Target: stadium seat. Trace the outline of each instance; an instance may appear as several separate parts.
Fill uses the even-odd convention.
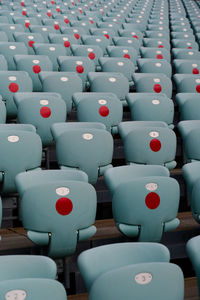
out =
[[[160,48],[164,48],[169,51],[170,51],[170,44],[167,40],[163,39],[153,38],[144,38],[143,41],[143,45],[146,47],[151,47],[155,48],[156,47],[162,49]]]
[[[134,38],[124,37],[114,37],[113,40],[114,45],[117,46],[122,46],[126,47],[127,46],[135,48],[139,53],[140,44],[138,40]]]
[[[55,44],[59,44],[64,45],[64,46],[66,49],[66,55],[70,55],[72,54],[71,49],[71,45],[74,45],[79,44],[79,40],[77,40],[74,36],[74,35],[65,34],[59,35],[61,34],[49,34],[49,37],[50,43]]]
[[[199,258],[200,242],[200,236],[198,236],[191,238],[187,243],[186,245],[187,253],[191,261],[197,277],[198,283],[199,293],[200,295],[200,262]]]
[[[166,123],[162,122],[154,121],[131,121],[129,122],[121,122],[119,125],[119,132],[121,137],[123,141],[124,146],[125,156],[127,164],[148,164],[161,165],[165,166],[169,169],[175,168],[176,164],[174,160],[176,152],[176,136],[173,130],[169,129]]]
[[[172,83],[170,79],[165,75],[161,73],[134,73],[133,76],[133,80],[135,85],[136,91],[136,92],[143,93],[151,93],[155,92],[155,94],[158,94],[162,92],[164,95],[165,93],[168,98],[171,98],[172,94]]]
[[[123,267],[130,265],[151,262],[169,262],[170,258],[170,254],[168,249],[163,245],[156,243],[126,243],[119,243],[101,246],[97,247],[84,251],[79,255],[78,260],[78,266],[85,283],[89,292],[94,282],[98,277],[107,272]]]
[[[73,94],[73,102],[76,108],[77,112],[77,118],[79,122],[99,122],[105,125],[107,130],[113,134],[118,133],[118,129],[117,125],[122,121],[123,109],[122,104],[115,94],[111,93],[93,93],[77,93]]]
[[[178,94],[179,93],[200,93],[200,77],[197,73],[196,75],[192,74],[176,74],[173,76],[176,86]]]
[[[144,58],[152,58],[160,60],[161,59],[165,59],[169,64],[171,59],[170,52],[164,48],[161,48],[159,49],[155,47],[140,47],[141,57]]]
[[[184,48],[198,50],[198,44],[193,40],[188,40],[176,39],[172,39],[172,42],[171,40],[173,48]]]
[[[29,28],[30,32],[33,33],[39,33],[43,36],[45,43],[49,43],[49,40],[48,35],[51,33],[56,33],[56,31],[53,26],[49,26],[35,25],[30,25]],[[18,31],[20,30],[15,30]]]
[[[73,72],[41,72],[39,75],[42,85],[42,91],[45,92],[49,92],[58,93],[61,95],[67,106],[67,111],[68,115],[71,111],[72,105],[72,95],[76,92],[81,92],[83,91],[82,82],[81,78],[75,73]]]
[[[7,61],[4,56],[5,55],[1,55],[0,53],[0,71],[4,71],[3,70],[7,71],[8,69],[8,65]]]
[[[98,36],[86,35],[82,35],[81,38],[83,44],[86,45],[91,45],[89,46],[95,45],[99,46],[102,50],[105,55],[107,53],[106,48],[106,47],[110,45],[110,41],[104,36]]]
[[[14,17],[13,16],[13,20],[15,24],[20,24],[25,28],[23,29],[27,32],[31,32],[29,30],[29,26],[32,25],[40,25],[40,24],[37,18],[32,17],[30,18],[26,18],[28,17],[24,18],[23,16],[21,17],[16,17],[18,16]]]
[[[108,46],[107,49],[108,55],[111,57],[119,57],[129,59],[133,62],[135,66],[137,65],[137,61],[138,55],[137,50],[132,47],[114,46]]]
[[[144,73],[162,73],[166,75],[167,77],[171,78],[172,74],[172,68],[170,64],[164,59],[159,60],[159,59],[146,58],[142,58],[137,60],[138,68],[139,72]]]
[[[61,122],[65,122],[67,116],[66,105],[64,101],[59,94],[53,93],[47,93],[18,93],[14,96],[14,100],[17,107],[17,114],[18,122],[22,124],[31,124],[35,126],[38,134],[41,138],[44,147],[49,146],[53,142],[53,138],[51,133],[50,128],[53,123]]]
[[[56,153],[58,164],[61,168],[78,168],[84,171],[88,175],[90,183],[95,184],[98,178],[98,176],[103,175],[106,169],[112,167],[111,162],[112,162],[113,148],[113,139],[111,134],[106,131],[106,126],[100,123],[78,122],[74,123],[54,123],[51,128],[52,129],[52,133],[56,143]],[[104,148],[102,148],[102,141],[104,141]]]
[[[7,36],[9,42],[14,42],[14,38],[13,34],[16,32],[25,32],[24,27],[20,24],[0,24],[0,31],[6,32],[5,33]]]
[[[195,60],[199,60],[200,58],[200,52],[198,50],[192,49],[185,49],[177,48],[173,48],[172,50],[172,54],[174,59],[182,59]]]
[[[199,114],[200,110],[199,95],[196,93],[179,93],[177,94],[176,95],[176,101],[178,104],[180,112],[181,118],[181,120],[200,120],[200,116]]]
[[[133,121],[162,121],[167,123],[172,130],[174,127],[173,123],[174,113],[174,105],[172,100],[168,98],[165,94],[160,93],[162,94],[155,95],[155,93],[130,93],[126,95],[126,100],[129,106],[131,113],[131,117]]]
[[[175,69],[175,73],[186,74],[191,74],[198,75],[199,73],[200,67],[200,63],[198,63],[198,60],[179,59],[178,59],[174,59],[173,62]]]
[[[33,45],[35,42],[39,43],[43,43],[44,41],[44,39],[40,33],[30,33],[20,32],[16,32],[13,34],[16,42],[22,42],[26,45],[28,52],[28,54],[32,55],[36,53],[35,52],[33,49]]]
[[[7,60],[8,70],[16,70],[16,66],[13,58],[15,54],[16,55],[20,54],[23,55],[27,55],[28,53],[27,47],[23,44],[25,43],[11,42],[0,42],[0,52],[5,58]]]

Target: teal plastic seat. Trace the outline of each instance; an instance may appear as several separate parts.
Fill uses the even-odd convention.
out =
[[[89,29],[90,31],[91,26],[94,27],[96,27],[96,25],[94,21],[92,25],[91,23],[88,19],[88,21],[83,20],[77,21],[79,20],[72,20],[70,23],[71,27],[78,27],[83,28],[87,35],[88,34],[90,33]]]
[[[198,63],[198,60],[182,59],[174,59],[173,62],[175,68],[175,72],[181,74],[191,74],[198,75],[199,73],[200,67],[200,63]]]
[[[171,64],[164,59],[159,59],[145,58],[141,58],[140,60],[139,58],[137,62],[138,66],[139,72],[144,73],[162,73],[166,75],[167,77],[171,78],[172,74],[172,69]]]
[[[141,31],[137,30],[129,30],[119,29],[119,36],[123,37],[127,37],[135,39],[136,39],[139,41],[140,45],[143,39],[143,33]]]
[[[92,286],[90,292],[89,296],[91,300],[98,300],[103,299],[108,300],[121,300],[126,294],[126,299],[129,300],[133,299],[133,294],[136,299],[147,299],[145,298],[169,300],[184,300],[184,277],[181,269],[176,265],[168,263],[145,263],[143,264],[135,264],[123,267],[109,271],[105,273],[98,277]],[[145,280],[146,284],[145,286],[143,280]],[[151,284],[147,283],[151,282]]]
[[[24,279],[19,279],[7,280],[0,282],[0,292],[2,296],[5,300],[12,299],[17,299],[26,299],[27,297],[31,299],[36,299],[40,300],[45,299],[51,300],[55,299],[55,293],[58,300],[65,300],[67,299],[66,292],[62,284],[55,280],[38,278],[22,278]]]
[[[125,59],[127,58],[101,57],[99,60],[100,65],[101,67],[101,71],[104,72],[112,72],[121,73],[127,78],[131,85],[132,80],[132,76],[135,71],[135,67],[132,61]]]
[[[140,50],[142,59],[143,58],[152,58],[157,59],[161,60],[159,59],[164,59],[170,63],[171,59],[170,52],[164,48],[157,49],[159,48],[155,47],[141,47]]]
[[[161,31],[157,30],[159,31],[146,30],[145,33],[145,37],[148,38],[157,38],[155,39],[159,38],[158,39],[160,38],[165,39],[169,42],[170,41],[169,32]]]
[[[16,66],[13,58],[15,54],[16,55],[19,54],[23,55],[27,55],[28,53],[27,47],[26,47],[24,43],[12,42],[0,42],[0,53],[4,56],[7,61],[8,66],[8,70],[16,70]]]
[[[122,104],[115,94],[111,93],[93,93],[75,93],[73,96],[73,102],[76,108],[77,112],[77,118],[79,122],[99,122],[105,125],[107,130],[113,134],[118,133],[118,129],[117,125],[122,121],[123,109]]]
[[[67,113],[71,113],[72,103],[72,95],[76,92],[82,92],[83,90],[83,86],[81,78],[75,73],[73,72],[41,72],[39,75],[42,85],[42,91],[44,92],[48,92],[59,93],[62,97],[66,104],[67,108]]]
[[[136,67],[138,55],[137,50],[132,47],[114,46],[108,46],[107,49],[108,55],[111,57],[122,57],[128,59],[133,62]]]
[[[176,136],[173,130],[169,129],[166,123],[162,122],[154,121],[132,121],[128,122],[123,122],[119,124],[119,133],[123,140],[125,156],[127,164],[145,164],[162,165],[170,169],[175,168],[176,162],[174,161],[176,152]]]
[[[72,45],[71,48],[72,54],[75,56],[85,56],[87,57],[94,62],[97,69],[98,71],[99,65],[99,58],[102,57],[103,57],[103,53],[102,49],[98,46],[94,45]]]
[[[42,156],[42,145],[40,137],[35,133],[36,130],[34,126],[27,124],[28,125],[18,124],[0,124],[0,154],[2,159],[0,163],[1,175],[1,191],[4,193],[12,193],[16,192],[15,180],[15,176],[19,173],[25,171],[36,169],[40,167]],[[32,154],[30,157],[30,152]]]
[[[131,117],[133,121],[161,121],[166,122],[171,129],[175,128],[174,127],[173,123],[174,113],[174,105],[172,100],[168,98],[165,94],[160,93],[162,94],[155,95],[155,93],[130,93],[126,95],[126,100],[130,109],[131,113]]]
[[[110,45],[110,40],[108,39],[104,36],[100,35],[101,36],[87,35],[82,35],[81,38],[83,44],[86,45],[94,45],[99,46],[102,50],[104,54],[108,53],[106,51],[106,47]]]
[[[192,49],[185,49],[177,48],[173,48],[172,50],[172,54],[175,60],[176,59],[182,59],[195,60],[199,60],[200,58],[200,52],[198,50]]]
[[[112,29],[117,35],[118,30],[121,28],[121,24],[118,24],[114,22],[103,22],[99,21],[101,22],[97,22],[97,27],[99,28],[108,29]]]
[[[190,120],[186,121],[182,121],[178,123],[178,128],[181,134],[182,139],[184,144],[184,151],[186,159],[189,162],[195,161],[199,161],[200,159],[199,145],[200,139],[199,141],[200,124],[200,120]]]
[[[173,76],[176,86],[178,94],[179,93],[200,93],[200,75],[196,74],[197,75],[191,74],[176,74]]]
[[[23,26],[20,24],[4,24],[0,23],[0,31],[6,32],[5,33],[7,36],[9,42],[14,42],[14,39],[13,34],[16,32],[23,32],[25,31]]]
[[[178,93],[176,96],[176,101],[178,104],[181,116],[181,120],[200,120],[200,118],[199,114],[200,110],[199,95],[195,93]]]
[[[38,134],[41,138],[44,147],[51,145],[53,141],[53,138],[51,133],[50,128],[53,123],[61,122],[65,122],[67,116],[66,105],[64,101],[59,94],[53,93],[47,93],[18,93],[14,96],[14,100],[17,107],[17,114],[18,122],[22,124],[31,124],[35,126]]]
[[[198,50],[198,44],[193,40],[188,40],[176,39],[172,39],[172,44],[173,48],[184,48]]]
[[[66,55],[70,55],[72,54],[71,49],[71,45],[74,45],[79,44],[79,40],[77,40],[74,36],[74,35],[65,34],[59,35],[61,34],[49,34],[49,37],[50,43],[55,44],[59,44],[64,45],[66,51]]]
[[[114,90],[114,92],[118,98],[122,101],[125,106],[126,104],[125,97],[126,95],[129,91],[129,84],[128,80],[122,73],[108,72],[94,73],[96,72],[89,72],[88,75],[88,79],[90,86],[90,91],[93,92],[106,92],[113,93]]]
[[[96,247],[82,252],[78,258],[78,266],[85,283],[89,292],[93,284],[98,277],[112,270],[116,270],[119,268],[135,264],[140,264],[152,262],[169,262],[170,258],[170,254],[168,249],[163,245],[156,243],[118,243]]]
[[[67,55],[66,47],[63,46],[65,45],[57,44],[52,44],[38,43],[34,43],[33,48],[35,52],[36,55],[43,55],[48,56],[53,65],[53,71],[58,71],[58,62],[57,60],[59,56],[63,56]]]
[[[50,26],[54,28],[56,32],[56,33],[60,34],[61,32],[60,30],[61,26],[65,26],[66,22],[65,24],[64,20],[55,19],[43,18],[42,20],[42,24],[45,26]]]
[[[197,277],[198,283],[199,295],[200,293],[200,262],[199,258],[200,242],[200,236],[195,236],[197,237],[194,237],[187,242],[186,247],[187,253],[190,259],[194,269]]]
[[[162,176],[169,177],[170,175],[169,170],[165,167],[157,165],[131,165],[127,166],[123,166],[111,168],[106,171],[104,175],[105,182],[108,187],[109,191],[113,197],[113,195],[116,189],[120,184],[125,183],[134,179],[140,178],[141,177]]]
[[[2,96],[2,100],[4,101],[6,105],[6,109],[8,117],[12,117],[16,116],[16,106],[14,102],[13,98],[16,92],[32,92],[32,81],[28,74],[26,72],[22,71],[0,71],[0,95]]]
[[[193,40],[195,43],[195,38],[193,34],[194,33],[188,32],[190,33],[180,32],[175,32],[171,31],[171,38],[174,39],[189,40]]]
[[[64,168],[77,168],[85,172],[88,176],[90,183],[95,184],[99,176],[103,175],[106,169],[112,167],[111,162],[112,162],[113,148],[113,140],[112,136],[106,129],[105,125],[99,123],[79,122],[75,123],[56,123],[51,126],[52,133],[56,143],[56,154],[58,163],[61,169]],[[104,143],[104,148],[102,148],[102,140]]]
[[[112,202],[112,207],[113,215],[116,225],[120,232],[129,237],[137,237],[140,242],[155,242],[160,241],[164,232],[172,231],[179,225],[179,221],[176,217],[178,212],[180,192],[179,184],[175,179],[163,176],[150,176],[148,177],[144,177],[134,178],[118,185],[113,193]]]
[[[21,200],[21,210],[23,225],[27,232],[28,237],[35,243],[43,247],[48,246],[47,252],[49,256],[56,258],[66,257],[73,254],[76,249],[77,242],[87,239],[94,235],[96,229],[93,225],[95,220],[96,208],[96,193],[94,188],[86,182],[72,179],[66,180],[63,179],[52,182],[39,183],[28,187],[24,190]],[[30,210],[30,205],[32,209]]]
[[[23,29],[27,32],[31,32],[29,30],[29,26],[32,25],[40,25],[40,24],[37,18],[33,17],[29,18],[29,17],[24,18],[23,16],[21,17],[16,17],[18,16],[14,17],[13,16],[13,20],[15,24],[20,24],[25,28]]]
[[[172,94],[172,83],[170,79],[164,74],[160,73],[134,73],[132,77],[133,77],[134,84],[136,88],[136,92],[147,93],[153,93],[157,94],[161,93],[166,94],[167,98],[171,98]]]
[[[122,46],[126,47],[126,46],[135,48],[139,53],[140,43],[136,38],[122,37],[114,37],[113,40],[115,46]]]
[[[59,70],[62,72],[75,72],[81,79],[83,83],[84,89],[84,90],[87,89],[88,84],[87,83],[87,77],[89,72],[95,72],[95,65],[93,61],[88,57],[82,56],[59,56],[58,58]]]
[[[37,255],[1,255],[0,258],[0,282],[8,280],[16,279],[29,278],[41,278],[56,279],[57,271],[57,267],[54,261],[48,257]]]
[[[53,65],[51,61],[48,56],[44,55],[15,55],[14,58],[15,64],[16,62],[16,67],[18,71],[25,71],[28,73],[32,80],[33,84],[33,91],[36,92],[41,92],[42,90],[42,86],[39,77],[40,72],[43,71],[52,71],[53,67]]]
[[[1,55],[0,53],[0,71],[4,71],[3,70],[7,71],[8,69],[8,65],[7,61],[4,56],[5,55]]]
[[[13,34],[16,42],[20,42],[25,44],[27,48],[28,52],[28,54],[32,55],[36,53],[35,52],[33,49],[33,44],[37,42],[38,43],[43,43],[44,41],[44,39],[40,33],[30,33],[20,32],[16,32]]]
[[[168,41],[162,38],[161,39],[157,38],[144,38],[143,41],[143,45],[146,47],[156,48],[155,47],[162,49],[160,48],[164,48],[169,51],[170,51],[170,45]]]
[[[30,32],[33,33],[40,33],[42,35],[45,42],[45,43],[49,43],[49,40],[48,35],[51,33],[56,33],[56,31],[53,26],[49,26],[35,25],[30,25],[29,28]]]
[[[97,36],[101,36],[101,35],[106,37],[106,38],[111,40],[112,42],[112,38],[116,35],[115,31],[111,30],[113,29],[105,28],[97,28],[93,27],[95,28],[90,28],[90,31],[91,35]]]
[[[65,27],[61,27],[61,30],[62,34],[69,35],[74,35],[74,36],[78,41],[80,44],[82,35],[86,34],[86,32],[83,27],[69,27],[63,26]]]

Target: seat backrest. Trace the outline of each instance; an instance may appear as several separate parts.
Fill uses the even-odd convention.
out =
[[[97,278],[92,287],[90,293],[90,299],[93,300],[107,299],[114,300],[118,300],[122,299],[125,295],[127,300],[133,299],[133,295],[138,299],[144,299],[148,298],[155,299],[161,299],[165,300],[172,299],[182,300],[184,297],[184,279],[183,274],[181,270],[177,265],[166,263],[147,263],[145,264],[129,265],[103,274]],[[168,293],[162,293],[167,289]]]
[[[171,78],[172,72],[172,68],[169,62],[168,62],[164,59],[159,59],[145,58],[141,58],[143,59],[138,59],[137,63],[138,63],[139,72],[144,73],[162,73],[166,75],[167,77]]]
[[[175,59],[184,59],[199,60],[200,58],[200,54],[198,50],[190,49],[184,49],[174,48],[173,50],[172,48],[172,53]]]
[[[110,45],[110,43],[109,39],[108,39],[104,36],[98,36],[86,35],[82,35],[81,39],[84,45],[96,45],[102,48],[104,54],[106,54],[106,47]]]
[[[103,52],[102,50],[99,46],[95,45],[72,45],[71,48],[72,52],[74,56],[85,56],[87,57],[95,63],[95,65],[99,65],[99,58],[102,57],[103,57]]]
[[[107,245],[96,247],[92,249],[87,250],[81,253],[78,258],[78,266],[88,290],[89,291],[92,285],[97,278],[108,271],[115,270],[119,268],[133,264],[138,264],[148,262],[169,262],[170,258],[170,254],[168,249],[164,246],[160,244],[156,243],[135,243],[119,243]]]
[[[181,120],[200,120],[200,117],[198,113],[200,108],[199,97],[200,96],[196,93],[178,93],[176,96],[176,102],[178,102],[179,108],[181,115]]]
[[[170,45],[168,41],[164,39],[154,38],[144,38],[143,41],[144,46],[147,47],[156,47],[162,49],[160,48],[164,48],[168,50],[169,52],[170,50]]]
[[[160,48],[160,49],[152,47],[141,47],[140,50],[142,59],[143,58],[149,58],[160,59],[164,59],[168,61],[170,63],[171,58],[170,56],[170,52],[164,48]]]
[[[2,296],[4,299],[9,300],[18,299],[25,300],[26,298],[42,300],[43,299],[53,300],[55,297],[55,293],[58,300],[66,300],[67,296],[64,287],[58,281],[49,279],[33,278],[22,278],[24,279],[19,279],[7,280],[0,282],[0,292]]]
[[[43,36],[39,33],[35,33],[15,32],[13,35],[16,42],[23,42],[26,46],[28,50],[28,53],[34,55],[32,54],[36,54],[35,53],[33,49],[33,45],[35,42],[39,43],[43,43],[44,41],[44,40]]]
[[[63,35],[55,34],[49,34],[49,39],[51,43],[55,44],[59,44],[64,45],[64,46],[66,49],[66,55],[71,55],[71,45],[75,45],[80,43],[80,38],[78,41],[75,36],[71,34],[61,34]]]
[[[122,37],[114,37],[113,39],[114,45],[119,46],[125,46],[123,47],[129,46],[135,48],[138,52],[140,47],[140,43],[136,38]]]
[[[176,70],[176,73],[185,74],[191,74],[198,75],[199,73],[200,68],[200,64],[197,60],[179,59],[174,59],[173,62],[174,65]]]
[[[25,31],[23,26],[20,24],[5,24],[1,23],[0,26],[0,31],[4,31],[6,34],[8,38],[9,43],[10,42],[14,42],[14,40],[13,33],[16,32],[23,32]]]
[[[139,225],[138,240],[144,242],[155,242],[160,240],[165,229],[166,224],[175,220],[178,212],[180,192],[179,184],[175,179],[164,176],[158,176],[156,177],[151,176],[147,177],[142,177],[130,180],[119,185],[114,192],[112,199],[112,209],[115,222],[120,230],[124,233],[121,224],[127,225],[130,227],[134,228]]]
[[[28,53],[27,47],[26,47],[24,43],[18,42],[0,42],[0,53],[4,55],[4,56],[7,61],[8,66],[8,70],[16,70],[16,66],[14,61],[13,59],[14,55],[20,54],[23,55],[27,55]]]
[[[197,236],[192,238],[187,242],[186,247],[187,253],[191,261],[197,277],[198,283],[198,288],[200,292],[200,262],[199,258],[200,242],[200,236]]]
[[[121,57],[126,58],[131,60],[134,64],[135,65],[137,64],[137,60],[138,56],[137,50],[132,47],[113,46],[112,46],[108,46],[107,49],[108,55],[111,57]]]
[[[21,200],[21,210],[23,225],[27,230],[37,234],[51,234],[48,249],[48,255],[56,258],[71,255],[75,252],[78,239],[83,228],[85,233],[85,238],[91,237],[95,232],[92,225],[94,224],[96,212],[96,193],[94,187],[87,183],[88,182],[68,180],[61,180],[55,182],[41,183],[26,189]],[[32,209],[30,211],[30,205]]]
[[[176,74],[172,77],[174,77],[174,81],[176,85],[177,89],[177,92],[182,93],[200,93],[200,77],[199,75],[187,74]]]

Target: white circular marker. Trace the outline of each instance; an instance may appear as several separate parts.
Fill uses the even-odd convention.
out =
[[[159,78],[155,78],[153,79],[155,83],[159,83],[160,81],[160,79]]]
[[[107,104],[107,101],[103,99],[99,100],[98,101],[99,104],[103,105]]]
[[[68,41],[69,39],[67,37],[63,37],[63,41]]]
[[[69,194],[70,193],[70,189],[65,187],[61,187],[56,189],[56,194],[60,196],[65,196]]]
[[[32,36],[28,36],[28,39],[32,40],[34,37]]]
[[[40,100],[40,104],[43,105],[48,105],[49,103],[49,101],[47,100]]]
[[[116,78],[110,77],[109,80],[111,82],[116,82]]]
[[[156,63],[155,66],[157,67],[161,67],[163,65],[160,63]]]
[[[103,31],[103,34],[108,34],[108,32],[107,31]]]
[[[193,52],[188,52],[189,55],[193,55],[195,53]]]
[[[123,53],[128,53],[128,51],[129,50],[125,49],[124,48]]]
[[[32,62],[35,64],[37,64],[41,61],[37,60],[34,60]]]
[[[64,82],[68,81],[68,78],[66,77],[61,77],[60,80]]]
[[[161,33],[158,34],[159,38],[160,37],[164,35]]]
[[[21,290],[12,290],[8,292],[7,292],[5,296],[5,299],[8,300],[25,300],[27,295],[26,292],[27,291]]]
[[[195,79],[196,83],[200,83],[200,79],[196,79],[196,81]]]
[[[17,136],[8,136],[8,141],[14,143],[19,141],[19,137]]]
[[[47,28],[42,28],[42,31],[47,31]]]
[[[141,285],[144,285],[149,284],[152,280],[152,275],[149,273],[138,273],[135,277],[136,284],[137,283]]]
[[[95,51],[91,48],[88,48],[87,51],[90,52]]]
[[[152,104],[156,105],[160,104],[160,101],[156,99],[154,99],[153,101],[152,99]]]
[[[149,183],[145,185],[145,188],[150,191],[154,191],[157,190],[158,186],[156,183]]]
[[[101,42],[101,39],[96,39],[96,42]]]
[[[88,140],[92,140],[93,138],[93,134],[87,133],[86,133],[82,135],[83,139]]]
[[[10,76],[7,78],[11,81],[16,81],[17,78],[14,76]]]
[[[159,137],[159,132],[155,131],[153,131],[149,133],[149,136],[153,138]]]
[[[83,65],[83,62],[81,61],[76,61],[76,64],[79,65]]]
[[[12,50],[15,50],[16,48],[17,47],[12,45],[8,47]]]
[[[11,31],[12,30],[15,30],[15,26],[10,26]]]
[[[192,68],[193,66],[195,68],[199,66],[196,64],[192,64]]]

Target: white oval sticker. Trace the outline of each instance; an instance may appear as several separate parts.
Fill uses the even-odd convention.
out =
[[[61,77],[60,80],[64,82],[68,81],[68,78],[66,77]]]
[[[7,78],[11,81],[16,81],[17,78],[14,76],[10,76]]]
[[[5,299],[8,300],[22,300],[26,299],[26,292],[23,290],[12,290],[8,292],[7,292],[5,296]]]
[[[116,82],[116,78],[110,77],[109,80],[111,82]]]
[[[48,105],[49,103],[49,101],[47,100],[40,100],[40,104],[43,105]]]
[[[156,99],[152,100],[152,102],[155,106],[156,105],[160,104],[160,101]]]
[[[14,143],[19,141],[19,137],[17,136],[8,136],[8,141]]]
[[[98,101],[99,104],[103,105],[107,104],[107,101],[103,99],[99,100]]]
[[[145,185],[145,188],[150,191],[154,191],[157,190],[158,186],[156,183],[149,183]]]
[[[137,283],[141,285],[145,285],[148,284],[152,281],[152,274],[146,272],[144,273],[138,273],[135,277],[136,284]]]
[[[56,194],[60,196],[65,196],[69,194],[70,193],[70,189],[65,187],[61,187],[56,189]]]
[[[153,131],[149,133],[149,136],[154,138],[159,137],[159,132],[155,131]]]
[[[87,133],[86,133],[82,135],[83,139],[88,140],[92,140],[93,138],[93,134]]]
[[[161,82],[160,81],[160,79],[158,78],[154,78],[154,82],[157,83]]]

